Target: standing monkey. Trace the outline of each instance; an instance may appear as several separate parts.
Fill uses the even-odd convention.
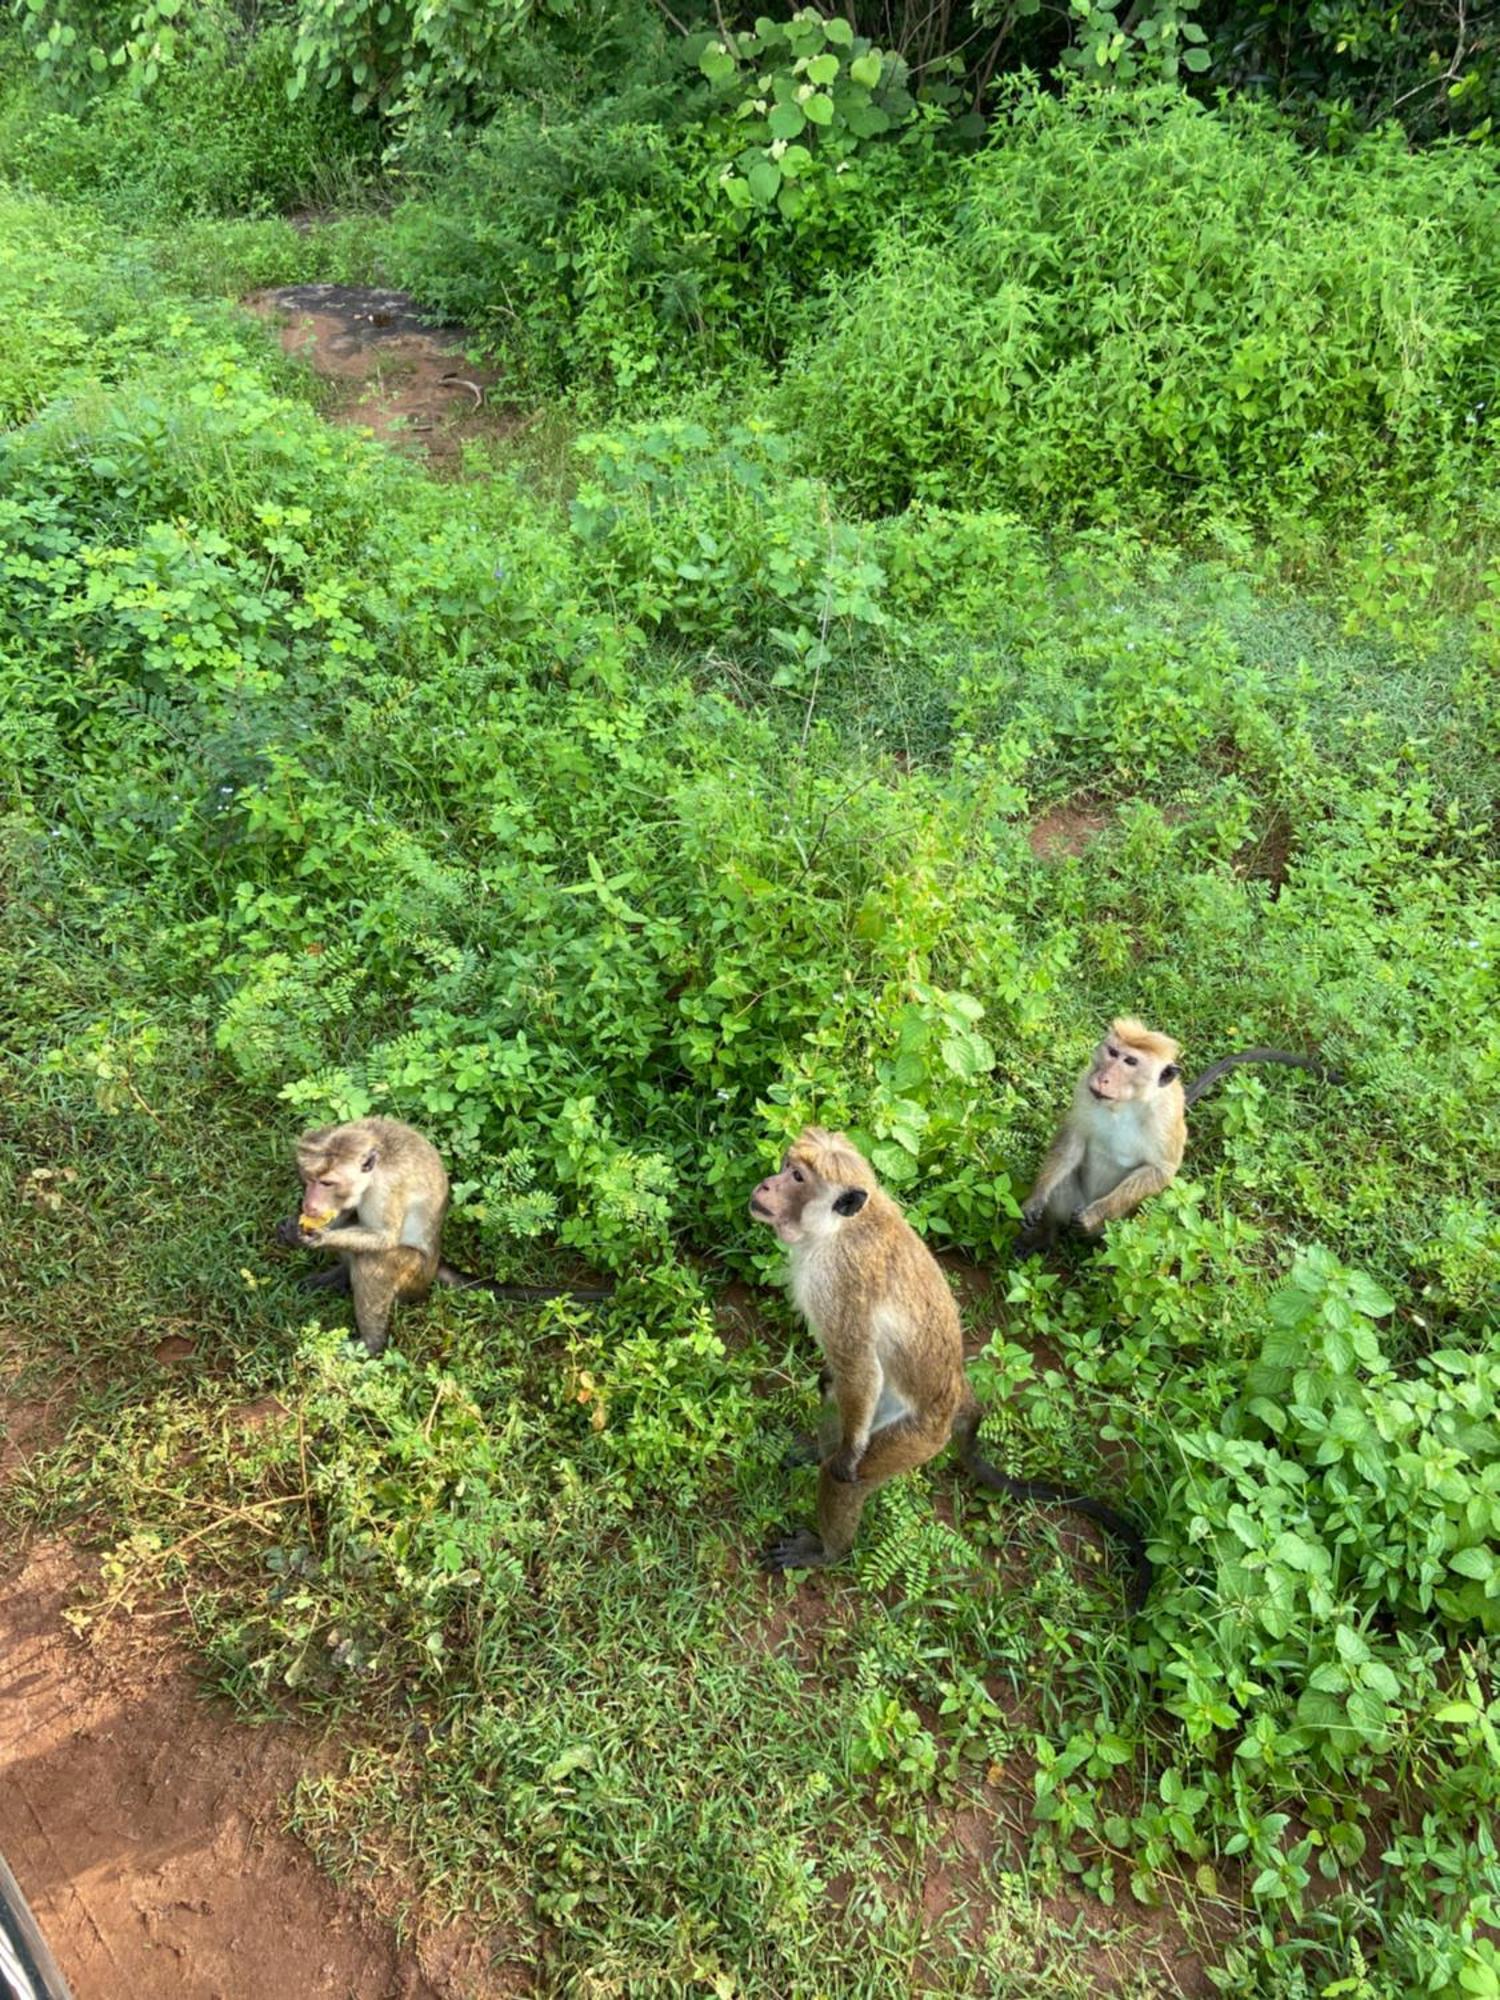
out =
[[[789,1149],[781,1171],[760,1182],[749,1201],[752,1216],[770,1225],[789,1250],[792,1297],[822,1348],[827,1370],[816,1531],[803,1531],[773,1544],[763,1559],[771,1571],[831,1565],[849,1553],[869,1494],[894,1476],[922,1465],[954,1440],[967,1470],[986,1486],[1014,1497],[1064,1502],[1091,1517],[1128,1545],[1136,1572],[1132,1608],[1144,1598],[1150,1574],[1140,1539],[1125,1518],[1101,1504],[1046,1482],[1010,1478],[987,1463],[977,1447],[982,1411],[965,1378],[960,1317],[949,1286],[936,1260],[844,1135],[809,1126]]]
[[[372,1117],[303,1134],[297,1144],[295,1160],[304,1187],[300,1212],[277,1225],[276,1239],[287,1246],[318,1248],[334,1252],[341,1262],[306,1281],[309,1286],[351,1290],[359,1336],[372,1357],[384,1350],[395,1303],[425,1298],[434,1283],[485,1290],[505,1300],[534,1301],[557,1297],[596,1301],[610,1296],[610,1287],[560,1288],[501,1284],[466,1276],[441,1260],[441,1234],[449,1203],[449,1180],[438,1150],[414,1128],[394,1119]]]
[[[1116,1019],[1075,1087],[1073,1106],[1057,1134],[1022,1211],[1023,1229],[1014,1248],[1021,1257],[1050,1244],[1069,1222],[1091,1235],[1170,1185],[1180,1167],[1186,1144],[1185,1110],[1234,1067],[1255,1061],[1304,1068],[1332,1082],[1341,1076],[1312,1057],[1259,1047],[1220,1058],[1184,1089],[1175,1039],[1153,1032],[1133,1018]]]

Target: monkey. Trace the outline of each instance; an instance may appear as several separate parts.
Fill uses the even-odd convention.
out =
[[[991,1466],[978,1449],[982,1409],[965,1377],[960,1312],[938,1262],[845,1135],[810,1125],[789,1148],[780,1171],[762,1180],[749,1199],[750,1216],[770,1226],[789,1251],[791,1297],[819,1343],[826,1364],[816,1528],[784,1537],[765,1550],[762,1564],[773,1572],[836,1564],[850,1552],[868,1496],[887,1481],[930,1460],[952,1440],[968,1472],[985,1486],[1015,1498],[1059,1502],[1085,1514],[1125,1544],[1133,1563],[1132,1611],[1149,1589],[1150,1566],[1136,1529],[1115,1510],[1051,1482],[1012,1478]]]
[[[1185,1111],[1231,1069],[1244,1063],[1267,1062],[1304,1068],[1329,1081],[1342,1082],[1341,1074],[1312,1057],[1258,1047],[1220,1058],[1184,1089],[1176,1040],[1150,1030],[1133,1018],[1116,1018],[1075,1087],[1072,1109],[1057,1133],[1022,1212],[1023,1227],[1014,1250],[1021,1258],[1049,1245],[1068,1222],[1093,1236],[1109,1221],[1123,1217],[1170,1184],[1179,1171],[1186,1144]]]
[[[305,1133],[296,1144],[296,1162],[304,1188],[300,1212],[278,1223],[275,1238],[284,1245],[332,1250],[341,1261],[304,1281],[309,1287],[352,1291],[358,1334],[371,1357],[384,1350],[396,1302],[423,1300],[435,1283],[466,1289],[483,1289],[502,1300],[528,1302],[564,1297],[590,1303],[610,1297],[612,1287],[554,1287],[504,1284],[468,1276],[441,1259],[441,1234],[449,1203],[449,1180],[438,1150],[413,1127],[391,1118],[370,1117]]]

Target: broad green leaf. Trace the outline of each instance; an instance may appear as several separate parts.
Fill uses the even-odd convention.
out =
[[[1366,1642],[1352,1627],[1341,1625],[1336,1628],[1334,1635],[1335,1646],[1341,1660],[1347,1665],[1358,1665],[1368,1660],[1370,1656],[1369,1648]]]
[[[1495,1569],[1495,1557],[1488,1548],[1473,1546],[1459,1551],[1449,1558],[1449,1566],[1459,1574],[1483,1582],[1488,1581]]]
[[[1388,1720],[1385,1705],[1376,1697],[1363,1690],[1356,1690],[1349,1695],[1347,1705],[1350,1722],[1368,1738],[1379,1739],[1387,1732]]]
[[[1287,1567],[1305,1574],[1325,1574],[1329,1566],[1329,1558],[1323,1549],[1290,1531],[1284,1531],[1276,1537],[1271,1550],[1273,1558]]]
[[[1360,1678],[1371,1691],[1385,1701],[1396,1701],[1400,1694],[1400,1683],[1395,1673],[1381,1662],[1371,1661],[1360,1669]]]
[[[1367,1274],[1360,1270],[1354,1270],[1349,1273],[1349,1291],[1356,1309],[1370,1318],[1384,1318],[1395,1311],[1395,1301],[1376,1284]]]
[[[1310,1688],[1322,1693],[1333,1694],[1342,1694],[1348,1686],[1348,1676],[1342,1667],[1332,1662],[1325,1662],[1313,1670],[1308,1682]]]

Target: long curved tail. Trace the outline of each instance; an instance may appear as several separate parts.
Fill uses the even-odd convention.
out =
[[[1149,1593],[1153,1572],[1141,1534],[1128,1518],[1103,1502],[1048,1481],[1012,1477],[1000,1471],[984,1457],[977,1442],[981,1414],[977,1402],[973,1407],[972,1422],[962,1415],[955,1427],[955,1439],[964,1467],[981,1485],[1014,1498],[1063,1505],[1092,1520],[1123,1547],[1131,1563],[1131,1577],[1127,1592],[1127,1608],[1132,1615],[1140,1609]]]
[[[463,1273],[445,1262],[440,1262],[436,1275],[439,1285],[462,1289],[479,1289],[502,1301],[531,1303],[562,1299],[583,1303],[595,1303],[610,1299],[614,1289],[612,1284],[600,1286],[554,1286],[505,1283]]]
[[[1325,1081],[1337,1084],[1344,1081],[1343,1073],[1312,1056],[1259,1047],[1226,1055],[1208,1067],[1185,1088],[1184,1105],[1190,1107],[1233,1068],[1247,1063],[1269,1063],[1306,1069]]]

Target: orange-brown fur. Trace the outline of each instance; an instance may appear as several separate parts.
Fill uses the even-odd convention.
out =
[[[1027,1237],[1050,1236],[1070,1222],[1091,1235],[1169,1185],[1179,1171],[1186,1144],[1185,1097],[1178,1064],[1178,1043],[1131,1018],[1116,1019],[1075,1088],[1073,1104],[1050,1149],[1022,1213]]]
[[[1303,1069],[1333,1084],[1343,1081],[1341,1073],[1315,1056],[1258,1046],[1220,1057],[1184,1088],[1178,1065],[1178,1043],[1131,1018],[1116,1019],[1075,1090],[1072,1109],[1057,1134],[1023,1210],[1023,1232],[1016,1247],[1022,1255],[1050,1240],[1069,1222],[1092,1234],[1170,1184],[1179,1170],[1186,1145],[1186,1112],[1230,1070],[1246,1064],[1268,1064]]]
[[[781,1172],[762,1181],[751,1198],[751,1213],[771,1224],[788,1247],[792,1295],[823,1350],[830,1389],[823,1422],[817,1533],[790,1537],[767,1554],[772,1568],[807,1567],[837,1561],[850,1550],[867,1497],[889,1479],[926,1462],[946,1446],[955,1430],[977,1433],[980,1412],[964,1378],[961,1327],[956,1303],[936,1261],[845,1135],[808,1127],[789,1150]],[[838,1215],[832,1203],[859,1197],[856,1212]]]
[[[468,1276],[441,1260],[441,1238],[449,1204],[449,1180],[440,1154],[422,1134],[398,1120],[372,1117],[307,1133],[297,1143],[297,1166],[305,1188],[301,1212],[278,1225],[277,1238],[290,1246],[328,1249],[340,1257],[339,1266],[308,1281],[310,1285],[346,1288],[352,1291],[358,1332],[370,1354],[378,1354],[385,1345],[395,1304],[423,1299],[435,1283],[485,1292],[504,1301],[532,1303],[561,1297],[587,1303],[609,1298],[612,1285],[557,1286],[503,1283]]]
[[[967,1469],[982,1484],[1017,1498],[1060,1501],[1082,1511],[1124,1542],[1134,1558],[1133,1606],[1142,1599],[1150,1577],[1143,1548],[1130,1523],[1108,1507],[1049,1482],[1013,1479],[986,1462],[977,1445],[982,1413],[964,1375],[961,1325],[957,1305],[937,1262],[845,1136],[809,1126],[790,1149],[780,1172],[761,1181],[751,1198],[751,1214],[772,1225],[788,1248],[792,1294],[823,1349],[826,1370],[816,1527],[773,1543],[763,1560],[774,1571],[835,1563],[851,1549],[866,1500],[883,1483],[926,1462],[954,1440]]]

